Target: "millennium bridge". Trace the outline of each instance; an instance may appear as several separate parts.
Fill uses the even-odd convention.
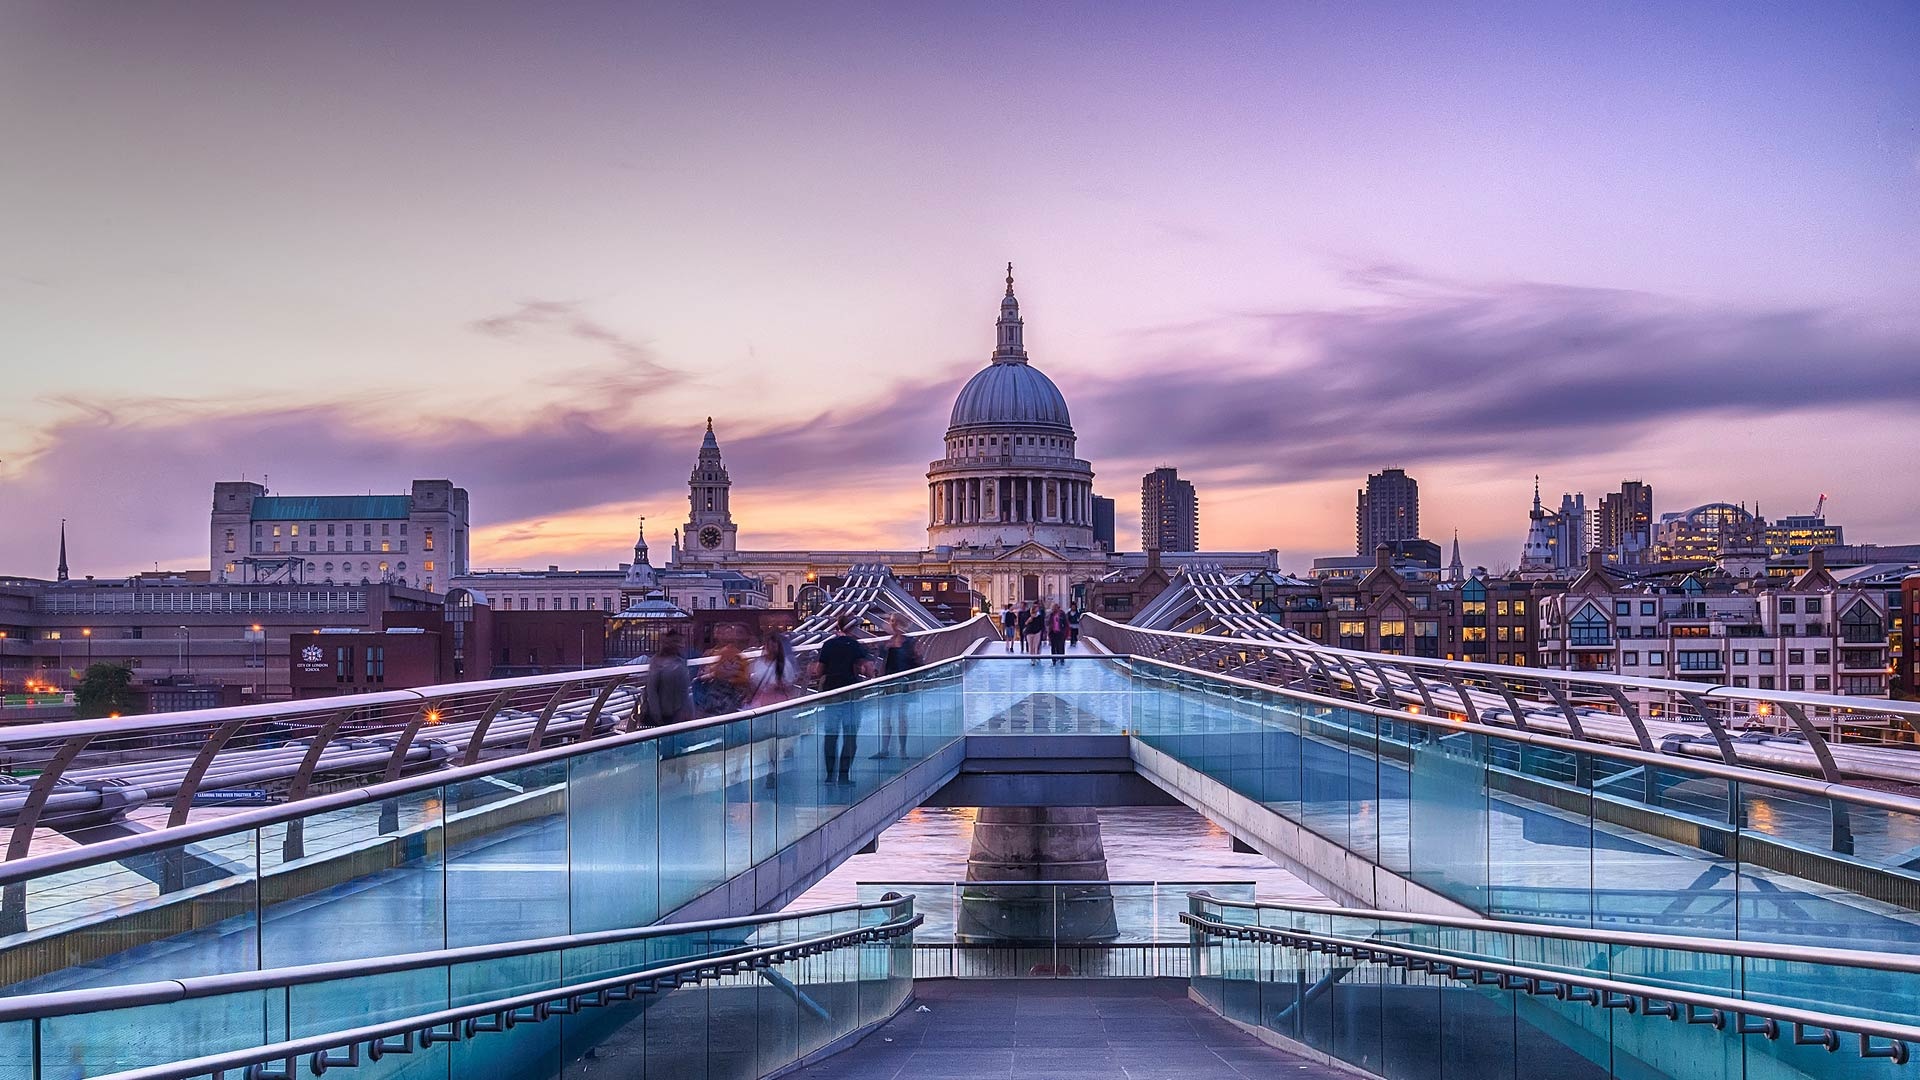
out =
[[[778,705],[664,728],[632,730],[645,665],[309,701],[1,730],[0,824],[9,831],[0,892],[0,1078],[614,1077],[1223,1075],[1801,1077],[1905,1075],[1920,1030],[1920,791],[1904,749],[1846,744],[1840,734],[1868,721],[1912,728],[1920,708],[1891,703],[1349,652],[1271,632],[1200,573],[1159,611],[1175,628],[1084,619],[1082,644],[1058,664],[1005,653],[988,619],[918,632],[922,668]],[[1047,913],[1018,934],[963,933],[962,905],[994,904],[993,888],[898,882],[844,906],[792,909],[800,895],[915,806],[1102,808],[1178,801],[1317,888],[1330,904],[1275,903],[1228,884],[1049,881],[1007,891],[1006,904]],[[822,759],[827,740],[878,734],[905,728],[903,753],[858,758],[848,783],[829,783]],[[1145,933],[1078,925],[1063,913],[1092,906],[1144,913]],[[829,615],[902,602],[875,578]]]

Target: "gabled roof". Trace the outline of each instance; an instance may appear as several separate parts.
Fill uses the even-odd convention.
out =
[[[1036,556],[1055,561],[1067,561],[1061,553],[1036,541],[1028,540],[996,557],[996,561],[1035,561]]]

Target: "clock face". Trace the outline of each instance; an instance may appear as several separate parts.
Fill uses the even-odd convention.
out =
[[[717,526],[709,525],[700,530],[699,539],[702,546],[709,549],[716,548],[720,545],[722,538],[721,530]]]

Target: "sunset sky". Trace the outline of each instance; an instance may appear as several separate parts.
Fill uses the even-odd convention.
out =
[[[989,355],[1004,263],[1015,262],[1030,354],[1064,392],[1099,491],[1119,501],[1123,547],[1134,545],[1140,473],[1170,463],[1200,487],[1203,547],[1280,550],[1287,569],[1353,549],[1353,492],[1370,470],[1400,465],[1420,479],[1424,532],[1444,545],[1458,528],[1469,564],[1517,562],[1532,481],[1597,497],[1630,476],[1655,485],[1657,514],[1712,500],[1757,502],[1768,516],[1808,511],[1821,492],[1851,541],[1920,541],[1920,4],[922,4],[918,5],[22,3],[0,10],[0,574],[52,576],[59,519],[67,518],[75,574],[205,566],[211,483],[264,476],[280,493],[402,492],[413,477],[448,477],[472,491],[475,566],[606,566],[622,559],[642,512],[658,551],[679,519],[704,417],[716,417],[743,547],[915,546],[925,540],[926,480],[956,390]]]

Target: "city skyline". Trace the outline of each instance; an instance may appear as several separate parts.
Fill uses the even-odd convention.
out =
[[[1920,336],[1902,302],[1920,291],[1919,16],[1911,8],[1602,15],[1512,8],[1496,30],[1435,29],[1418,12],[1232,12],[1240,34],[1128,15],[1083,50],[1070,20],[1027,12],[847,20],[578,8],[565,22],[348,8],[336,26],[310,13],[94,12],[53,4],[0,15],[0,115],[18,152],[0,179],[14,240],[0,260],[0,336],[10,351],[0,415],[0,573],[50,576],[62,517],[76,574],[198,567],[209,483],[265,476],[285,491],[391,491],[415,476],[443,476],[473,492],[475,565],[599,565],[629,546],[636,514],[676,520],[706,415],[726,440],[742,536],[761,546],[897,546],[924,535],[924,471],[952,393],[984,359],[982,309],[1007,258],[1020,265],[1031,351],[1068,393],[1099,493],[1120,499],[1122,538],[1138,535],[1127,493],[1143,472],[1169,462],[1206,491],[1210,545],[1280,549],[1288,566],[1350,547],[1352,485],[1387,464],[1419,475],[1431,539],[1459,530],[1469,564],[1513,565],[1535,471],[1556,491],[1608,492],[1632,476],[1655,483],[1662,512],[1725,498],[1798,514],[1822,491],[1855,542],[1916,539],[1902,419],[1920,404]],[[393,44],[381,60],[350,46],[372,34]]]

